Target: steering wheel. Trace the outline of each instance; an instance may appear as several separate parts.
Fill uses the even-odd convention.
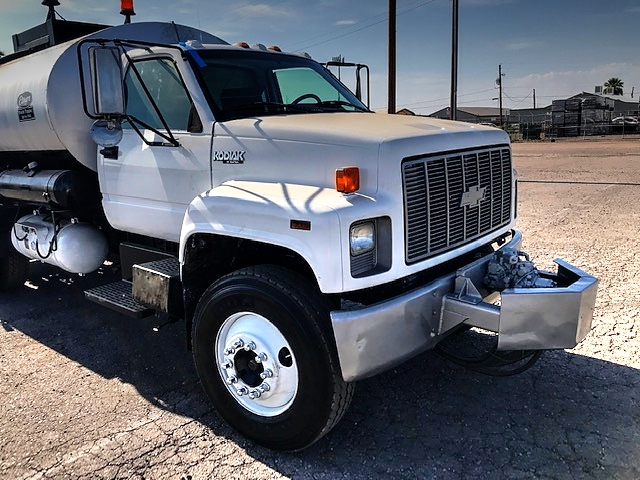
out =
[[[315,100],[318,104],[322,103],[322,102],[321,98],[316,95],[312,93],[308,93],[300,96],[291,102],[291,106],[297,104],[306,99],[310,98]]]

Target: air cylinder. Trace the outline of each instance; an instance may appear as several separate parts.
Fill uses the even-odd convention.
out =
[[[55,222],[50,215],[33,214],[21,218],[14,226],[12,233],[12,243],[15,249],[24,256],[58,267],[68,272],[83,274],[95,271],[103,264],[108,252],[108,244],[106,238],[100,230],[90,224],[64,219]]]

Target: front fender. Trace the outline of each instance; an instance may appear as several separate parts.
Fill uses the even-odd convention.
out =
[[[358,195],[344,195],[332,189],[304,185],[242,181],[230,181],[198,196],[190,203],[184,218],[180,242],[180,261],[183,262],[185,246],[192,235],[200,233],[213,234],[246,239],[290,249],[303,257],[314,273],[321,291],[328,293],[340,292],[343,288],[343,276],[345,261],[342,234],[348,227],[341,224],[340,211],[352,207],[361,200]],[[308,225],[308,229],[293,228],[295,223]]]

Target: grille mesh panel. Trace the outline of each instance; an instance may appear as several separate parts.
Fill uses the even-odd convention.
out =
[[[502,147],[447,153],[405,161],[402,166],[405,207],[405,241],[406,261],[410,264],[462,245],[493,231],[509,223],[511,216],[512,194],[511,190],[512,172],[510,148]]]

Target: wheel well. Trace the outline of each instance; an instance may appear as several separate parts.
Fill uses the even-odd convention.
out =
[[[302,275],[317,287],[316,277],[307,262],[297,253],[286,248],[245,239],[211,234],[195,234],[187,240],[183,260],[182,277],[187,337],[189,347],[193,314],[200,298],[206,289],[215,281],[222,276],[233,271],[246,267],[263,264],[279,265]]]

